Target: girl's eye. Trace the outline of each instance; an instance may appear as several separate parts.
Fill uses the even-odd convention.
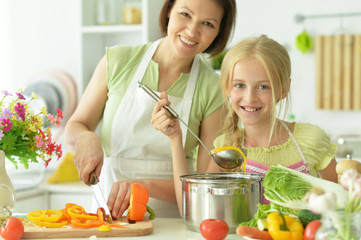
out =
[[[235,84],[235,87],[238,88],[244,88],[244,84]]]
[[[269,89],[269,87],[265,85],[261,85],[260,84],[259,89]]]

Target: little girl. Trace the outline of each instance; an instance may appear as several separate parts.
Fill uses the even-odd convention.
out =
[[[330,139],[322,129],[315,125],[306,123],[288,122],[282,120],[281,114],[286,115],[291,79],[291,65],[289,56],[285,48],[277,42],[264,35],[258,37],[245,39],[230,49],[222,62],[220,82],[226,104],[224,122],[221,132],[214,142],[214,147],[231,146],[241,147],[247,149],[247,173],[265,174],[271,165],[281,164],[296,170],[332,181],[337,183],[336,162],[334,157],[336,150],[336,146],[330,142]],[[179,166],[178,172],[174,172],[174,180],[178,202],[181,205],[181,183],[178,176],[188,173],[186,162],[181,143],[181,132],[178,121],[170,117],[162,107],[168,103],[165,93],[161,93],[163,100],[159,101],[155,106],[152,118],[153,126],[168,136],[170,140],[173,154],[173,164]],[[223,170],[212,160],[206,172],[218,172]]]

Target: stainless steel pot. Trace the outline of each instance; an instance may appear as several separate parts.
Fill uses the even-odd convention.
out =
[[[230,173],[207,173],[203,174],[194,174],[181,176],[183,193],[183,202],[182,206],[183,216],[183,220],[189,230],[200,232],[200,223],[205,219],[211,218],[224,220],[228,223],[230,233],[234,233],[240,223],[252,219],[257,210],[257,204],[262,202],[262,183],[263,175],[256,174]]]

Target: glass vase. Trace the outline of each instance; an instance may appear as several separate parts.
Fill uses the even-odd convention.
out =
[[[15,194],[13,185],[7,173],[5,166],[5,155],[4,151],[0,150],[0,222],[6,219],[11,216],[15,203]]]
[[[316,240],[361,240],[361,212],[353,213],[347,213],[343,210],[336,211],[330,212],[323,214],[321,222],[323,222],[321,226],[318,230],[315,237]]]

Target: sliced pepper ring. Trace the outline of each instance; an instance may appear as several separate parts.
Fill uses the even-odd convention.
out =
[[[36,221],[55,222],[59,221],[59,219],[61,219],[63,214],[62,213],[61,211],[57,210],[43,209],[45,210],[41,210],[33,211],[27,214],[27,219],[28,219],[32,221]]]

